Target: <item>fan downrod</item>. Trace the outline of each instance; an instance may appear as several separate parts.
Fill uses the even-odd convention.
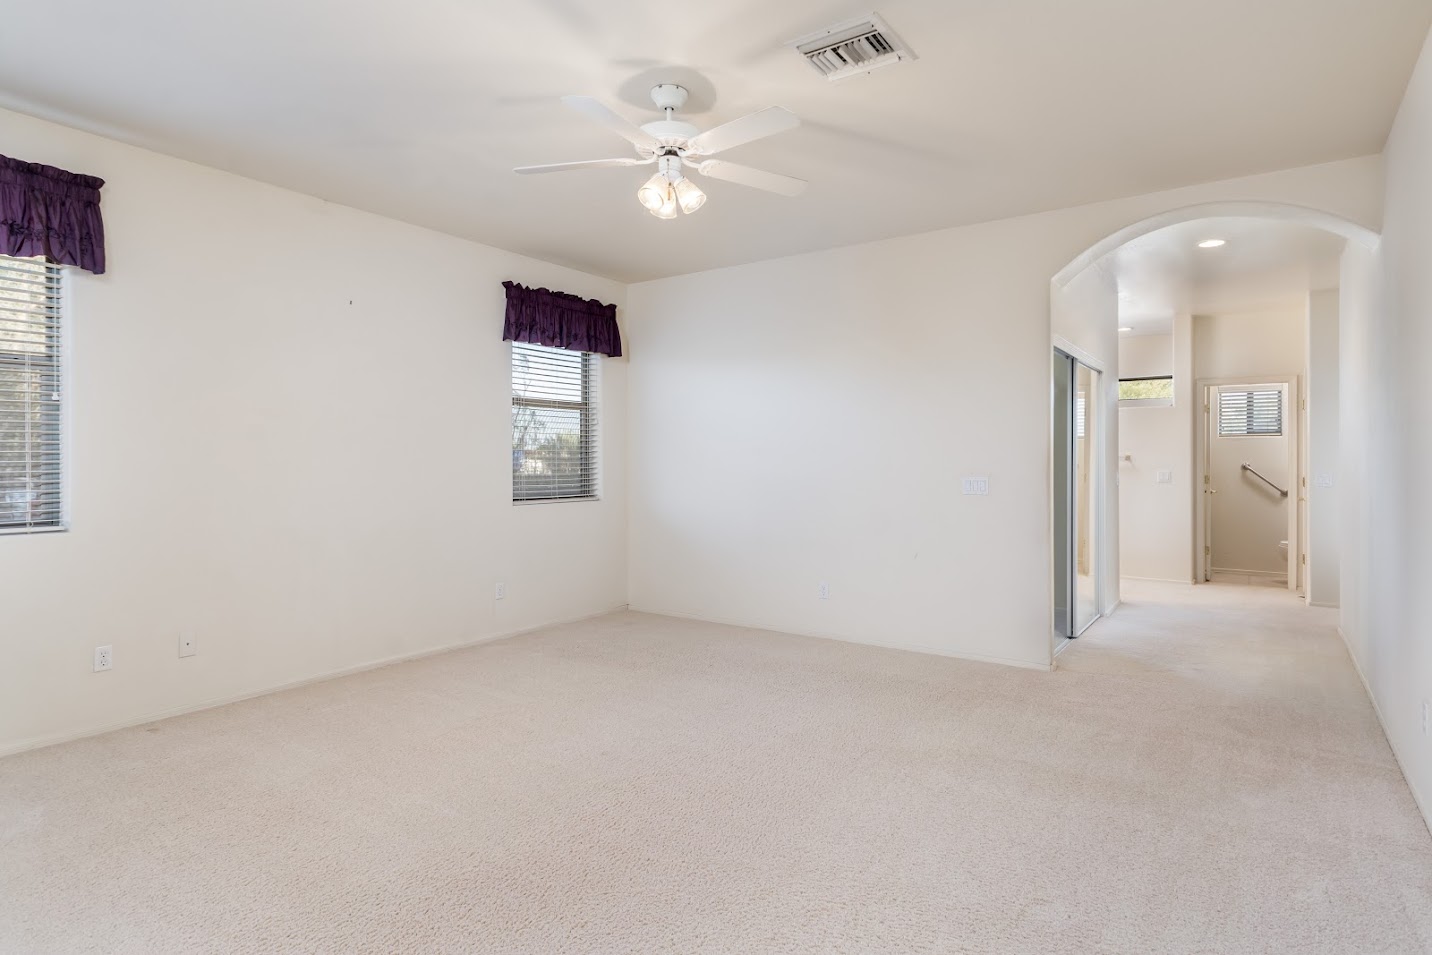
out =
[[[641,128],[659,142],[661,153],[677,150],[689,140],[698,134],[698,129],[694,125],[675,119],[674,113],[687,102],[688,92],[685,88],[674,84],[660,84],[651,89],[651,100],[666,114],[664,119],[644,124]]]

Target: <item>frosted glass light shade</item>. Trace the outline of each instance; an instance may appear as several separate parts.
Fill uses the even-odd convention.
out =
[[[682,178],[675,186],[675,193],[682,212],[688,214],[693,213],[703,206],[707,197],[703,191],[688,179]]]
[[[637,197],[643,206],[654,213],[665,205],[672,193],[671,185],[662,173],[656,173],[638,190]]]
[[[659,208],[650,210],[654,216],[664,219],[672,219],[677,217],[678,211],[678,203],[675,190],[668,185],[666,200]]]

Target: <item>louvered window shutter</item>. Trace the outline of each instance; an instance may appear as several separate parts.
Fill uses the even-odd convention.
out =
[[[1281,389],[1266,389],[1262,390],[1233,390],[1219,392],[1219,436],[1234,436],[1281,435],[1283,428],[1283,402]]]

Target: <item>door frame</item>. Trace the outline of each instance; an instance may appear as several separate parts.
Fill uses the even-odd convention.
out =
[[[1095,615],[1088,625],[1076,631],[1076,616],[1077,570],[1073,559],[1075,538],[1070,534],[1069,592],[1071,596],[1070,633],[1059,633],[1051,616],[1054,651],[1056,655],[1067,640],[1076,638],[1112,610],[1110,595],[1113,591],[1108,570],[1109,513],[1108,492],[1110,478],[1107,453],[1114,438],[1107,423],[1113,417],[1108,406],[1109,373],[1104,363],[1059,335],[1053,335],[1052,351],[1085,366],[1098,375],[1099,386],[1095,406],[1102,416],[1097,423],[1090,453],[1095,464],[1091,485],[1091,494],[1096,504],[1097,518],[1093,523],[1091,540],[1097,559],[1095,565]],[[1069,486],[1064,488],[1066,512],[1072,523],[1074,512],[1072,469]],[[1051,493],[1050,506],[1051,522],[1054,515],[1052,494],[1061,492],[1052,486],[1053,463],[1050,467]],[[1069,429],[1069,461],[1073,461],[1074,428]],[[1055,561],[1051,560],[1050,593],[1054,593]],[[1076,404],[1071,393],[1071,413]],[[1053,404],[1051,399],[1051,436]]]
[[[1287,588],[1294,593],[1303,593],[1303,570],[1306,560],[1302,530],[1305,504],[1304,444],[1302,375],[1273,375],[1208,378],[1195,379],[1195,392],[1201,402],[1202,428],[1196,428],[1193,480],[1195,515],[1194,565],[1197,569],[1195,584],[1209,583],[1211,564],[1211,509],[1208,505],[1209,446],[1214,437],[1210,395],[1219,387],[1267,384],[1283,385],[1286,389],[1287,401],[1283,414],[1284,431],[1288,436],[1288,474],[1293,476],[1289,489]]]

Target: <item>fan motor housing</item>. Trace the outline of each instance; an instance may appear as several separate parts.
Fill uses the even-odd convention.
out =
[[[641,129],[651,135],[665,146],[673,146],[687,141],[697,135],[699,131],[696,126],[679,120],[668,119],[642,124]]]

